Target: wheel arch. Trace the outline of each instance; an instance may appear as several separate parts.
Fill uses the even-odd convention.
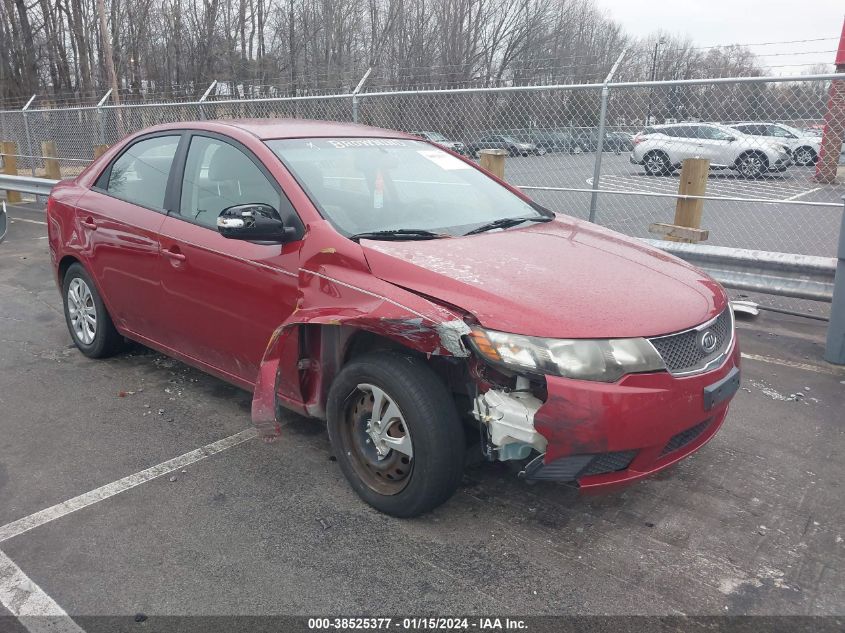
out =
[[[91,275],[90,271],[85,266],[81,259],[80,259],[74,255],[67,255],[63,256],[59,261],[57,267],[57,277],[60,288],[64,282],[64,278],[69,268],[75,263],[79,264]]]
[[[325,419],[328,393],[332,380],[347,362],[362,354],[379,350],[401,351],[432,363],[441,358],[464,358],[470,355],[461,338],[470,330],[461,320],[443,321],[421,317],[382,305],[378,310],[352,315],[342,312],[328,314],[320,308],[300,310],[273,332],[261,361],[253,395],[252,418],[261,436],[269,438],[279,435],[278,404],[304,415]]]

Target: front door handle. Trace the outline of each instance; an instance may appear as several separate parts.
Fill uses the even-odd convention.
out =
[[[175,246],[173,249],[165,250],[163,251],[163,255],[174,261],[183,262],[186,260],[186,256],[178,250]]]
[[[99,227],[96,222],[92,217],[84,218],[81,223],[83,227],[89,230],[95,230]]]

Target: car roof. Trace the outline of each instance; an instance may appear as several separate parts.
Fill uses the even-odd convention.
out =
[[[682,123],[663,124],[647,126],[655,129],[672,128],[676,127],[685,126],[716,125],[719,125],[714,123],[702,122],[680,122]]]
[[[351,123],[287,118],[271,118],[266,119],[235,119],[181,122],[157,126],[148,131],[187,129],[225,132],[225,128],[234,128],[250,134],[262,140],[325,137],[353,137],[406,138],[412,140],[418,140],[409,134],[402,132]]]

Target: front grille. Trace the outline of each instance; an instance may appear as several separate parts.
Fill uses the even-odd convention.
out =
[[[697,425],[679,433],[672,437],[666,445],[661,453],[661,457],[667,454],[680,449],[693,441],[707,428],[711,421],[709,419],[702,422]]]
[[[694,372],[705,368],[710,362],[724,354],[730,344],[733,333],[733,329],[731,309],[727,307],[714,321],[690,330],[671,335],[649,339],[662,358],[668,370],[674,374],[682,374]],[[717,342],[716,347],[710,352],[705,352],[700,343],[701,336],[707,329],[715,335]]]
[[[586,468],[578,474],[578,477],[593,475],[622,470],[628,467],[636,455],[636,451],[631,451],[613,452],[596,455]]]

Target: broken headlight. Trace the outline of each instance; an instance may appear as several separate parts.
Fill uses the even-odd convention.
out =
[[[533,373],[552,374],[570,378],[606,382],[614,382],[626,374],[664,370],[666,365],[653,346],[644,338],[616,339],[551,339],[505,333],[476,327],[471,330],[470,339],[476,352],[490,362],[505,365],[514,370],[523,370]]]

